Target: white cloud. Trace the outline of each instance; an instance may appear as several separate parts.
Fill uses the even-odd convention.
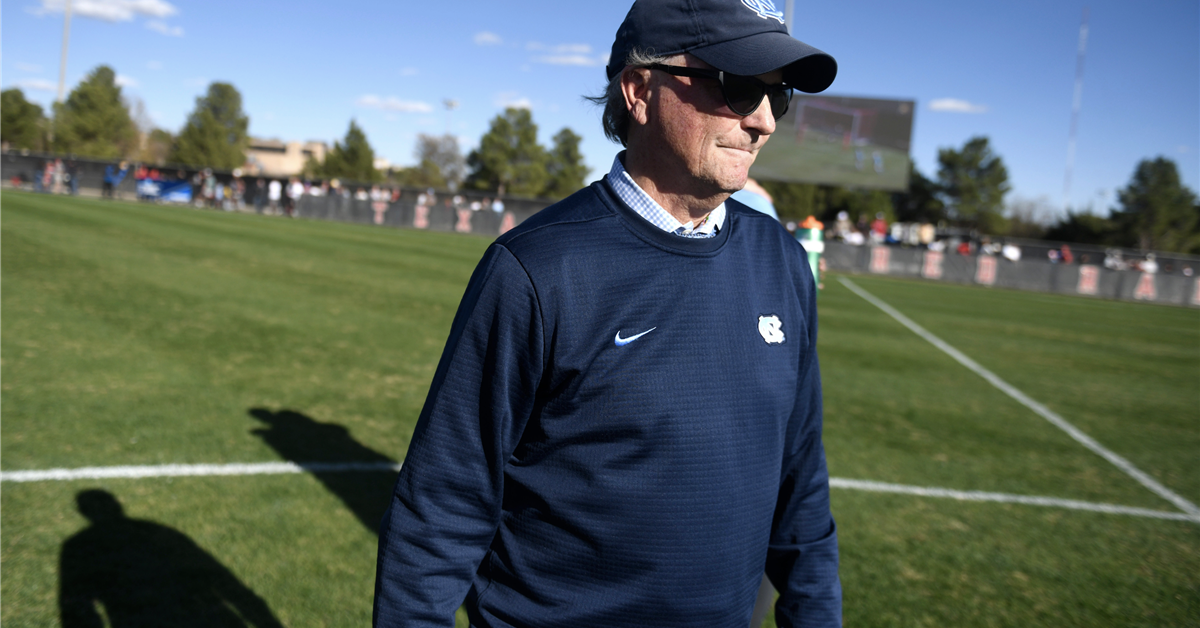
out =
[[[136,88],[139,86],[139,82],[133,78],[125,75],[117,74],[114,81],[117,86],[122,87]]]
[[[419,74],[418,69],[411,67],[405,67],[400,70],[400,76],[415,76]]]
[[[559,55],[570,54],[579,54],[586,55],[591,54],[592,50],[591,46],[587,44],[562,44],[553,46],[549,46],[538,42],[527,42],[526,49],[532,51],[544,51]]]
[[[502,38],[497,34],[486,31],[482,31],[474,35],[474,43],[481,46],[494,45],[499,45],[503,43]]]
[[[161,70],[163,67],[163,63],[159,61],[148,61],[146,64],[146,68],[152,70]]]
[[[164,0],[73,0],[72,5],[72,14],[112,22],[129,21],[138,15],[157,18],[163,18],[179,13],[177,8]],[[41,5],[29,11],[34,14],[43,15],[54,13],[64,13],[65,0],[42,0]]]
[[[535,57],[533,61],[539,63],[555,65],[583,66],[588,67],[601,65],[601,61],[597,58],[583,55],[550,55],[548,56]]]
[[[173,27],[161,21],[154,20],[146,23],[146,28],[168,36],[182,37],[184,33],[182,27],[176,26]]]
[[[494,103],[497,107],[524,109],[532,109],[532,102],[526,97],[521,96],[516,92],[510,91],[497,94]]]
[[[32,73],[36,73],[41,72],[42,68],[41,66],[36,64],[22,63],[19,62],[14,64],[14,67],[18,70],[24,72]]]
[[[46,91],[57,91],[57,84],[48,80],[42,79],[25,79],[16,82],[15,85],[23,90]]]
[[[929,103],[929,108],[933,111],[960,113],[983,113],[988,110],[987,106],[972,103],[968,101],[954,98],[942,98],[933,100]]]
[[[356,102],[357,106],[397,112],[408,113],[429,113],[433,111],[434,107],[428,103],[417,101],[406,101],[393,96],[383,98],[369,93],[358,98]]]

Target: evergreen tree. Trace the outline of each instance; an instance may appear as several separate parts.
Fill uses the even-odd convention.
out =
[[[1117,226],[1112,220],[1089,213],[1068,211],[1067,215],[1045,232],[1044,239],[1072,243],[1091,244],[1108,246],[1117,244],[1116,240]]]
[[[206,95],[197,97],[195,109],[189,116],[187,123],[177,138],[170,158],[171,162],[229,170],[241,166],[245,161],[245,151],[249,144],[248,131],[249,118],[242,111],[242,97],[236,88],[229,83],[215,82],[209,85]]]
[[[547,156],[545,149],[537,143],[537,128],[528,109],[507,108],[505,112],[492,120],[490,129],[481,139],[479,148],[471,152],[467,159],[470,172],[467,178],[467,186],[474,189],[492,191],[503,194],[534,196],[544,191],[548,178],[546,167]]]
[[[1144,160],[1139,163],[1128,186],[1118,194],[1122,209],[1112,214],[1122,236],[1120,244],[1143,249],[1187,253],[1200,252],[1200,210],[1195,193],[1182,184],[1176,165],[1173,161],[1161,156],[1153,160]]]
[[[584,163],[579,147],[582,138],[573,132],[570,128],[565,127],[553,137],[553,146],[547,156],[547,164],[546,168],[549,179],[542,195],[551,198],[563,198],[584,187],[586,178],[590,170]]]
[[[1003,215],[1004,197],[1009,190],[1007,171],[1000,157],[992,153],[987,137],[973,137],[959,151],[949,147],[938,151],[938,185],[946,201],[950,217],[961,225],[978,229],[986,233],[1002,233],[1006,223]]]
[[[898,195],[897,202],[897,219],[903,222],[926,222],[935,224],[946,217],[945,204],[939,197],[939,191],[937,183],[927,178],[910,161],[910,173],[908,190]]]
[[[54,137],[53,147],[56,151],[106,159],[130,156],[137,151],[137,131],[127,108],[122,99],[121,88],[115,84],[116,74],[110,67],[102,65],[90,72],[80,84],[74,88],[64,103],[55,105]]]
[[[0,91],[0,140],[15,149],[44,150],[46,146],[46,120],[41,106],[26,100],[22,91],[16,88]]]
[[[326,177],[358,182],[373,182],[381,180],[382,176],[374,167],[374,152],[361,128],[357,124],[352,118],[343,142],[335,142],[334,146],[326,155],[324,163],[318,168],[316,174]]]

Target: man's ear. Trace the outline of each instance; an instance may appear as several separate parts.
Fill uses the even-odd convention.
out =
[[[649,114],[649,107],[651,72],[648,68],[627,68],[622,71],[621,78],[621,88],[625,99],[625,103],[633,122],[639,125],[644,125],[648,122]]]

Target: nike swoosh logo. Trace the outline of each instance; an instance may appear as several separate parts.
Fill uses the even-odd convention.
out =
[[[626,338],[622,338],[619,331],[617,333],[614,340],[616,346],[624,346],[632,342],[656,329],[656,327]]]

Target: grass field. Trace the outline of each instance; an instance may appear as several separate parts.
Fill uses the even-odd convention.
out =
[[[0,317],[0,466],[6,471],[99,466],[299,461],[384,463],[401,460],[463,289],[487,238],[5,192],[2,197]],[[361,626],[370,622],[377,522],[395,474],[390,470],[291,474],[21,482],[5,481],[0,489],[0,623],[7,627],[59,625],[61,615],[101,613],[112,626],[140,625],[130,607],[164,617],[191,603],[194,611],[172,625],[214,625],[221,614],[260,625]],[[832,497],[841,543],[847,626],[1200,626],[1200,524],[1193,522],[1009,503],[976,502],[835,488]],[[1178,513],[1175,507],[846,288],[836,277],[826,277],[820,304],[820,349],[826,404],[825,442],[832,476],[923,487],[1047,497]],[[1194,504],[1200,497],[1200,311],[871,277],[852,280]],[[125,515],[99,507],[116,501]]]

